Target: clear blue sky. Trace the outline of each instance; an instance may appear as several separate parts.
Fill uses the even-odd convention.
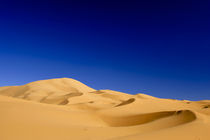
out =
[[[152,0],[144,1],[137,0],[117,1],[113,0],[83,1],[47,0],[38,1],[18,0],[16,1],[9,0],[0,2],[0,86],[15,85],[25,84],[36,80],[65,77],[74,78],[96,89],[109,89],[116,90],[133,94],[138,93],[144,93],[159,97],[167,98],[197,100],[206,99],[210,99],[210,4],[208,0]]]

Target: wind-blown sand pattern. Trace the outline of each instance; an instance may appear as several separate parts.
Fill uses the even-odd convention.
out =
[[[210,140],[210,100],[196,101],[162,99],[143,94],[130,95],[125,93],[109,90],[96,90],[89,87],[76,80],[67,78],[62,78],[60,79],[54,79],[38,81],[21,86],[16,86],[0,87],[0,140],[158,140]]]

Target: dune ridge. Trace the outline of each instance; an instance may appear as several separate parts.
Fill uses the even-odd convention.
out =
[[[173,116],[175,118],[176,116],[176,125],[178,125],[190,122],[195,120],[196,118],[196,114],[189,110],[181,110],[177,111],[170,111],[156,112],[144,114],[140,114],[134,115],[112,117],[108,116],[104,116],[102,117],[105,121],[106,122],[111,126],[115,127],[128,126],[138,125],[142,124],[149,123],[156,120],[166,118],[164,117],[169,117]]]
[[[53,79],[37,81],[19,86],[0,87],[0,133],[0,139],[5,140],[47,140],[45,139],[56,140],[60,139],[65,140],[73,139],[84,140],[90,139],[93,140],[113,140],[122,139],[126,140],[145,139],[169,139],[173,140],[182,139],[194,139],[198,138],[204,140],[208,140],[210,136],[209,132],[210,130],[210,100],[197,101],[196,102],[183,100],[184,101],[166,99],[162,99],[144,94],[139,94],[133,95],[111,90],[95,90],[76,80],[69,78],[62,78],[58,79]]]

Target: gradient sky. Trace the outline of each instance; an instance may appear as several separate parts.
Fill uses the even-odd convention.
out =
[[[19,0],[15,1],[7,0],[0,2],[0,86],[16,85],[20,85],[37,80],[55,78],[67,77],[76,79],[96,89],[110,89],[129,93],[133,94],[138,93],[145,93],[153,96],[165,98],[197,100],[206,99],[210,99],[210,4],[208,0],[143,0],[111,1],[105,0],[91,1],[70,0],[66,1],[62,0],[23,1]]]

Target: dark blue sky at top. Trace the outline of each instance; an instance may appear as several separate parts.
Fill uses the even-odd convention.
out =
[[[76,79],[96,89],[111,89],[133,94],[138,93],[144,93],[159,97],[168,98],[197,100],[206,99],[210,99],[210,10],[209,12],[210,4],[208,0],[185,0],[161,0],[135,1],[131,0],[127,1],[79,1],[46,0],[40,1],[23,1],[19,0],[15,1],[0,1],[0,86],[15,85],[20,85],[37,80],[54,78],[67,77]]]

